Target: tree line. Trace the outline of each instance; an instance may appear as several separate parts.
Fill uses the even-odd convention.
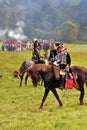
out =
[[[67,1],[66,3],[66,0],[61,1],[59,0],[53,0],[55,1],[50,0],[46,1],[46,0],[43,1],[39,0],[33,1],[35,0],[4,0],[0,0],[0,29],[5,30],[6,28],[11,29],[15,29],[16,27],[16,23],[19,21],[21,21],[25,24],[22,26],[23,32],[31,41],[34,37],[46,39],[50,39],[52,38],[55,40],[61,40],[65,42],[80,41],[87,41],[87,12],[86,14],[87,1],[85,0],[79,0],[75,2],[74,0],[71,2],[68,0]],[[7,35],[6,35],[7,37],[9,36]]]

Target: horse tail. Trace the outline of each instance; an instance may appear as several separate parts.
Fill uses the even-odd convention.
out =
[[[85,69],[85,81],[87,87],[87,69]]]
[[[87,73],[86,71],[85,79],[86,83],[86,88],[87,86]]]

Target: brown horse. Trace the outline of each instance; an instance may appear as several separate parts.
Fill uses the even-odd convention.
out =
[[[40,75],[44,82],[45,91],[44,94],[41,105],[40,104],[40,108],[42,108],[45,101],[48,95],[49,91],[52,91],[56,98],[59,103],[60,107],[61,106],[63,105],[56,90],[56,87],[57,89],[60,85],[60,80],[56,80],[54,74],[53,70],[53,66],[49,65],[41,64],[35,64],[32,68],[28,69],[27,72],[28,76],[30,76],[32,80],[33,86],[37,86],[38,78],[37,74],[41,74]],[[71,69],[71,71],[75,74],[77,78],[76,77],[76,82],[77,82],[79,87],[78,89],[80,92],[80,96],[79,101],[80,99],[80,105],[84,104],[83,103],[84,93],[84,84],[85,82],[87,87],[87,69],[83,67],[76,66],[72,66]]]

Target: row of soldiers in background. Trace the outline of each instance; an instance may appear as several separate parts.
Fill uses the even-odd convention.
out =
[[[28,50],[28,49],[32,50],[34,46],[34,44],[35,38],[34,41],[30,41],[30,42],[26,40],[19,41],[12,39],[7,39],[7,40],[3,42],[1,47],[2,51],[15,51]],[[45,53],[48,49],[53,49],[54,47],[54,40],[52,39],[48,41],[48,40],[39,39],[38,42],[39,40],[40,45],[40,49],[44,49]]]
[[[38,41],[40,45],[40,49],[42,49],[46,52],[49,48],[50,50],[54,48],[55,44],[55,41],[53,39],[47,40],[40,39],[34,38],[34,39],[33,43],[32,40],[29,45],[29,48],[32,50],[34,47],[34,42],[37,41]]]
[[[18,41],[13,39],[7,39],[7,40],[3,42],[1,47],[2,51],[16,51],[17,50],[18,51],[23,50],[27,50],[27,40]]]

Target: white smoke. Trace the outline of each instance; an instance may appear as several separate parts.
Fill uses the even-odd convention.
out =
[[[25,25],[26,24],[22,21],[18,21],[16,24],[16,26],[21,27],[23,28]]]
[[[22,21],[18,21],[16,24],[16,28],[13,30],[14,29],[9,30],[11,29],[3,29],[5,30],[0,29],[0,40],[3,40],[1,41],[5,40],[7,36],[10,38],[17,40],[26,40],[27,38],[26,34],[25,36],[24,33],[23,28],[25,25],[26,24]]]
[[[2,30],[1,28],[0,33],[0,40],[4,40],[6,36],[6,34],[8,31],[8,29]]]
[[[14,30],[10,30],[8,33],[8,37],[11,38],[18,40],[22,40],[27,39],[27,35],[26,37],[22,32],[24,31],[20,28],[18,28]]]
[[[24,35],[23,28],[25,25],[26,24],[22,21],[18,21],[16,24],[17,28],[16,26],[16,29],[12,30],[9,30],[8,33],[8,37],[11,38],[18,40],[23,40],[27,39],[27,36]]]

